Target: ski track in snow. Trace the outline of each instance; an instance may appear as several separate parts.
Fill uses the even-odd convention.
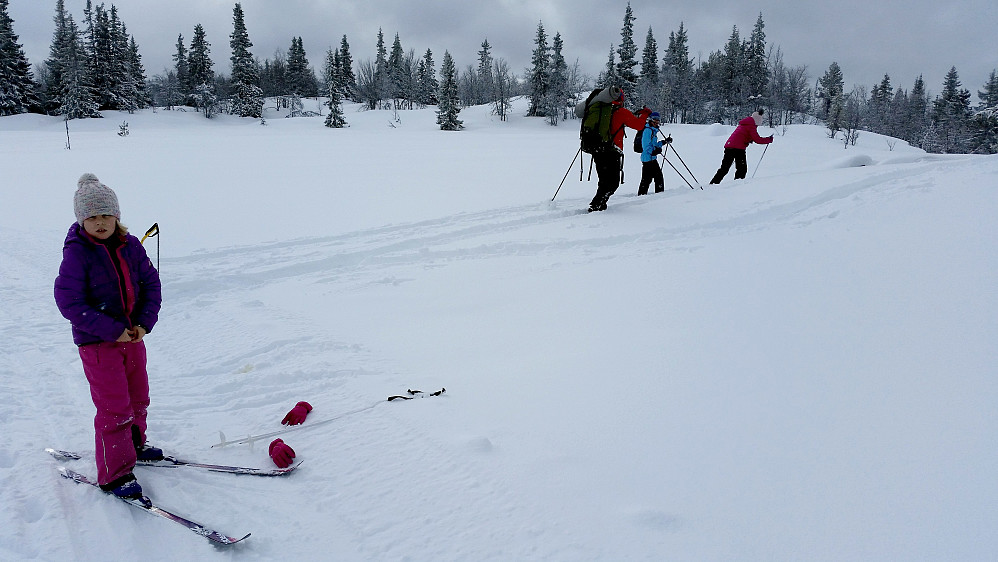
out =
[[[718,236],[766,228],[775,222],[792,222],[801,225],[837,216],[836,202],[859,197],[869,191],[876,193],[886,188],[911,189],[906,179],[924,173],[923,165],[874,173],[852,182],[808,195],[808,190],[800,189],[804,196],[792,202],[761,201],[741,215],[668,225],[649,225],[641,231],[626,226],[626,232],[607,236],[599,216],[594,214],[584,226],[580,221],[577,202],[529,205],[462,214],[419,223],[394,225],[329,237],[313,238],[201,253],[191,257],[163,260],[174,279],[170,287],[181,298],[188,294],[197,302],[203,302],[206,282],[221,291],[240,290],[293,278],[310,278],[319,283],[348,281],[355,284],[405,282],[384,271],[425,263],[442,265],[455,260],[482,259],[530,255],[557,255],[580,249],[596,253],[613,249],[614,255],[634,250],[635,242],[678,243],[707,236]],[[687,204],[691,190],[673,189],[662,194],[640,197],[628,194],[621,188],[606,214],[626,213],[631,207],[662,203],[664,199],[679,199],[680,204]],[[561,237],[551,234],[552,228],[593,228],[592,237]],[[715,197],[728,197],[735,188],[726,184],[705,187]]]

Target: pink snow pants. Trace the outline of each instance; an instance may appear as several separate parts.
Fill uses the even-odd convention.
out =
[[[91,394],[97,412],[94,420],[96,459],[99,484],[106,484],[131,472],[136,461],[136,453],[132,433],[132,426],[137,427],[142,444],[145,440],[147,409],[150,404],[148,378],[146,367],[146,351],[144,342],[131,343],[104,342],[78,347],[86,376],[90,384]]]

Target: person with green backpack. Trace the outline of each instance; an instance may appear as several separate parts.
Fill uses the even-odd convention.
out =
[[[593,161],[598,177],[597,191],[588,209],[589,212],[606,210],[608,200],[619,186],[623,157],[623,148],[624,126],[637,130],[642,129],[651,110],[645,107],[636,115],[623,106],[625,99],[623,90],[618,88],[594,89],[584,102],[577,105],[575,109],[576,115],[583,120],[580,133],[581,150],[592,155]]]

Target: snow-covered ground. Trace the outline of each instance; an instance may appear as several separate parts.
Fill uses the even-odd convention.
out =
[[[555,127],[523,116],[522,103],[505,124],[480,107],[464,110],[465,132],[437,131],[433,109],[401,113],[348,111],[349,129],[327,130],[320,118],[251,120],[158,110],[70,123],[71,151],[62,120],[28,115],[0,118],[0,480],[0,560],[995,560],[998,556],[998,250],[998,157],[931,155],[867,132],[848,150],[815,125],[780,130],[752,179],[692,190],[666,165],[667,192],[638,198],[639,158],[628,153],[625,182],[604,213],[585,214],[596,181],[580,183],[577,161],[555,202],[549,202],[577,149],[577,120]],[[267,479],[183,470],[135,469],[146,491],[159,504],[248,540],[222,551],[186,530],[59,477],[46,446],[90,453],[71,467],[92,475],[92,405],[68,325],[54,305],[52,291],[78,176],[91,171],[119,194],[124,221],[138,235],[156,221],[161,233],[144,244],[161,269],[165,297],[159,325],[147,338],[152,386],[149,439],[180,456],[214,463],[272,466],[264,442],[211,448],[218,441],[279,430],[282,416],[300,399],[315,406],[304,426],[283,436],[304,464],[290,477]],[[730,126],[665,126],[686,164],[702,183],[716,170]],[[389,394],[445,388],[443,397],[387,402]],[[749,148],[750,175],[763,149]]]

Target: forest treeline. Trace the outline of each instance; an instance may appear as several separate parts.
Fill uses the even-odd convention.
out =
[[[788,65],[780,47],[768,44],[761,12],[746,37],[735,24],[726,43],[701,61],[690,56],[688,31],[682,23],[668,34],[668,44],[661,50],[652,28],[648,27],[641,49],[636,41],[634,10],[627,4],[618,45],[610,49],[606,64],[596,77],[582,73],[578,61],[568,64],[560,32],[550,37],[542,21],[537,24],[530,65],[517,75],[503,58],[494,58],[489,40],[484,38],[475,63],[459,69],[450,53],[445,52],[438,72],[432,50],[405,49],[397,32],[390,46],[379,29],[373,59],[355,61],[346,35],[324,54],[319,72],[310,65],[302,37],[291,37],[289,47],[261,60],[254,55],[241,4],[234,4],[228,74],[215,71],[211,44],[201,24],[196,24],[189,39],[179,32],[171,67],[151,77],[146,76],[135,37],[129,34],[114,5],[87,3],[79,24],[65,9],[64,0],[56,0],[50,57],[33,68],[25,56],[7,9],[9,0],[0,0],[0,116],[34,112],[74,119],[100,117],[102,110],[132,111],[153,106],[169,109],[194,108],[208,117],[221,113],[261,119],[266,99],[289,111],[290,116],[305,115],[301,98],[324,98],[329,111],[324,124],[332,128],[347,125],[342,105],[349,100],[369,109],[409,110],[435,105],[441,129],[460,130],[460,108],[488,104],[502,120],[508,115],[513,97],[524,96],[529,100],[528,115],[545,119],[553,125],[575,117],[571,109],[595,87],[622,87],[629,107],[648,106],[662,113],[665,123],[732,123],[758,107],[766,107],[770,126],[778,128],[797,123],[818,123],[849,147],[863,130],[884,134],[936,153],[998,153],[998,77],[994,70],[978,92],[976,105],[954,66],[943,79],[941,92],[932,98],[922,76],[909,87],[893,83],[888,73],[878,84],[846,89],[843,70],[834,62],[815,81],[806,65]]]

